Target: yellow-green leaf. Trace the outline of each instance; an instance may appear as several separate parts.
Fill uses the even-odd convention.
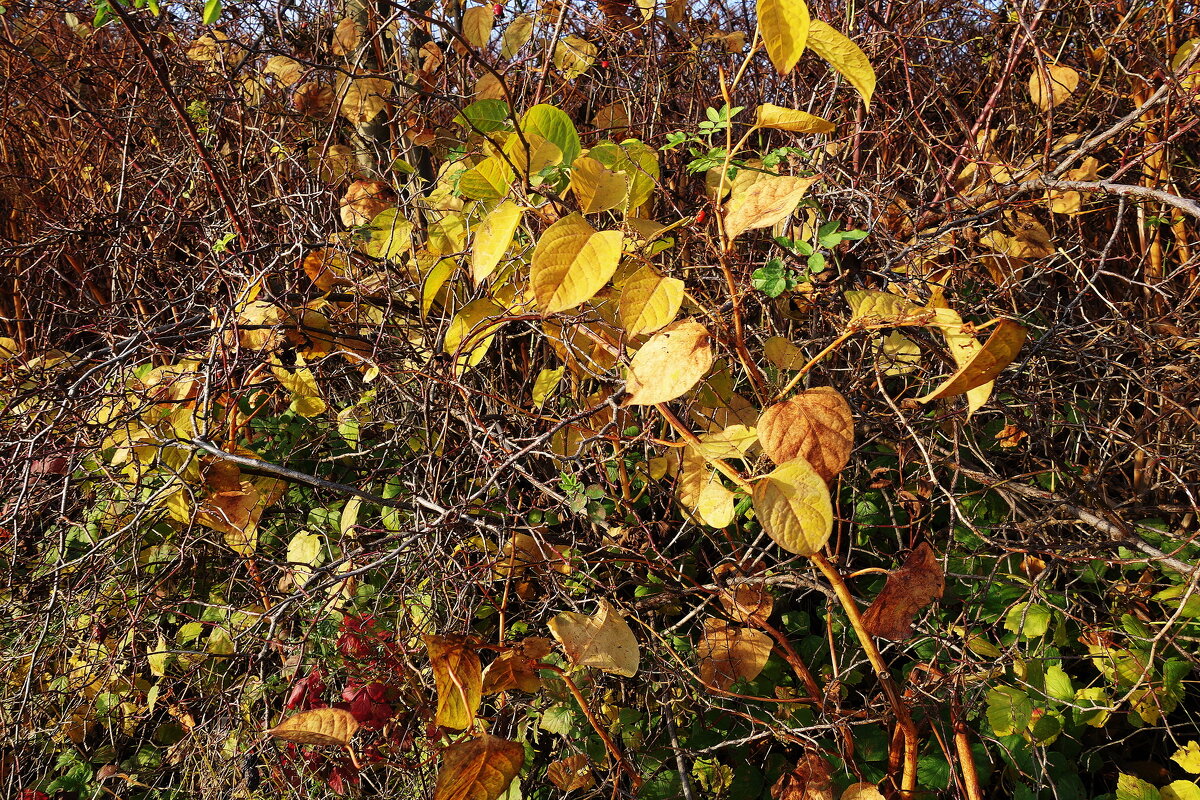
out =
[[[780,466],[755,484],[753,496],[754,511],[763,528],[778,545],[789,552],[801,555],[812,555],[824,546],[832,532],[833,512],[829,491],[824,480],[804,458],[797,458]]]
[[[455,374],[459,375],[480,362],[486,353],[500,325],[489,321],[505,315],[505,310],[489,298],[481,298],[470,303],[455,315],[448,327],[444,343],[445,352],[455,357],[454,368]]]
[[[1193,740],[1188,742],[1174,753],[1171,758],[1181,767],[1188,772],[1192,774],[1200,774],[1200,743]]]
[[[536,408],[541,408],[557,387],[565,373],[565,367],[559,367],[554,369],[545,369],[541,370],[535,380],[532,392],[532,400]]]
[[[775,129],[801,133],[833,133],[836,128],[835,124],[818,116],[802,111],[770,104],[763,104],[756,109],[755,127]]]
[[[525,134],[535,134],[541,136],[558,147],[562,154],[562,162],[571,163],[579,156],[581,148],[578,133],[570,117],[560,109],[548,104],[540,104],[532,107],[521,118],[520,127]]]
[[[598,51],[596,45],[591,43],[579,36],[572,34],[559,41],[556,46],[554,54],[554,66],[563,73],[566,79],[571,80],[581,75],[591,67]]]
[[[597,160],[587,156],[581,156],[572,164],[570,188],[579,204],[581,212],[585,214],[597,213],[619,207],[625,202],[629,194],[630,181],[627,175],[610,170]]]
[[[641,268],[622,285],[619,306],[619,317],[622,326],[631,337],[656,331],[673,321],[681,305],[684,292],[684,284],[682,280],[662,276],[648,264]]]
[[[925,308],[897,295],[875,290],[850,290],[843,293],[852,310],[850,324],[859,323],[872,325],[921,326],[929,324],[935,317],[935,312]]]
[[[810,17],[808,8],[804,0],[757,0],[758,26],[770,60],[780,74],[785,75],[794,68],[803,52],[810,31]]]
[[[530,40],[534,26],[534,20],[530,14],[521,14],[514,18],[506,28],[501,40],[501,56],[507,59],[511,58]]]
[[[367,254],[374,258],[394,260],[411,251],[413,224],[403,217],[397,208],[389,208],[379,213],[371,222],[369,227],[370,239],[366,246]]]
[[[804,367],[808,360],[803,351],[783,337],[774,336],[764,342],[763,353],[768,362],[779,369],[790,370],[798,370]]]
[[[616,271],[622,251],[622,234],[618,231],[597,232],[579,213],[573,213],[550,226],[543,234],[534,251],[531,264],[530,281],[535,297],[542,312],[546,316],[573,308],[585,302],[598,292]]]
[[[831,64],[835,70],[844,76],[859,93],[868,107],[876,85],[876,76],[868,58],[854,42],[827,24],[818,20],[812,20],[808,36],[808,46],[820,56]]]
[[[499,156],[490,156],[463,173],[459,182],[459,189],[464,196],[473,199],[496,199],[506,196],[513,180],[513,171],[506,160]]]
[[[512,244],[513,238],[522,218],[524,209],[511,200],[504,200],[486,216],[474,238],[472,249],[471,269],[472,279],[478,284],[490,276]]]

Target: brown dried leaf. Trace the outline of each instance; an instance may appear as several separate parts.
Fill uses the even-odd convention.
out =
[[[286,719],[267,733],[280,740],[309,745],[346,747],[360,725],[349,711],[332,708],[322,708],[297,713]]]
[[[744,624],[757,624],[766,622],[773,610],[774,599],[763,583],[743,583],[731,588],[722,589],[718,598],[728,614],[738,622]]]
[[[792,771],[781,776],[770,790],[772,800],[833,800],[833,792],[831,771],[827,760],[817,752],[808,752],[799,761]]]
[[[992,382],[997,375],[1015,359],[1025,341],[1028,331],[1016,322],[1005,319],[999,322],[985,344],[973,354],[971,358],[960,364],[958,369],[938,387],[917,400],[922,403],[966,393],[976,388]]]
[[[297,112],[315,118],[324,118],[330,115],[335,98],[335,92],[333,87],[327,84],[315,81],[308,81],[298,86],[293,95],[292,104]]]
[[[848,464],[854,441],[854,423],[850,407],[843,397],[831,387],[820,387],[803,392],[787,401],[767,408],[759,418],[758,435],[764,451],[777,466],[802,456],[828,483]]]
[[[352,182],[340,202],[340,218],[346,227],[356,227],[370,223],[379,213],[395,206],[395,194],[389,185],[383,181],[367,180],[359,180]]]
[[[851,785],[844,790],[840,800],[884,800],[884,796],[876,785],[868,782],[859,782]]]
[[[709,618],[705,620],[703,636],[696,649],[700,677],[707,684],[723,690],[727,689],[740,679],[751,681],[761,673],[771,653],[773,640],[767,635],[757,630],[732,626],[722,620]]]
[[[684,319],[666,326],[648,340],[635,355],[630,363],[627,386],[628,395],[622,405],[651,405],[676,399],[690,390],[706,375],[713,362],[710,334],[704,326],[693,319]]]
[[[527,637],[518,647],[504,652],[484,669],[482,692],[485,695],[516,689],[531,693],[537,692],[542,686],[537,664],[551,652],[551,641],[543,637]]]
[[[582,754],[576,754],[550,764],[547,768],[547,778],[559,789],[564,792],[591,789],[595,784],[595,779],[586,756]]]
[[[438,725],[455,729],[467,729],[473,722],[481,701],[482,671],[479,656],[466,640],[460,638],[429,635],[423,637],[429,654],[437,689],[438,705],[435,721]]]
[[[895,641],[907,639],[911,635],[914,616],[933,601],[941,597],[945,589],[944,575],[935,553],[928,543],[922,543],[907,558],[904,565],[890,573],[883,589],[863,616],[864,627],[871,635]]]
[[[497,800],[508,788],[524,764],[525,750],[522,744],[485,734],[465,742],[458,742],[445,749],[434,793],[434,800]]]
[[[386,98],[393,92],[393,85],[391,81],[375,77],[352,77],[342,75],[338,79],[339,114],[354,124],[365,124],[387,109]]]
[[[640,660],[639,648],[632,631],[616,609],[606,600],[600,600],[597,614],[591,617],[573,612],[562,612],[549,622],[550,630],[575,666],[592,666],[608,673],[631,677],[637,672]]]

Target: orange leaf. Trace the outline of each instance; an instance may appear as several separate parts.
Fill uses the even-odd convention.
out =
[[[703,636],[696,649],[700,677],[705,683],[722,690],[727,689],[738,680],[752,680],[758,676],[766,664],[772,649],[772,641],[769,636],[757,630],[732,626],[720,619],[705,619]]]
[[[965,393],[990,382],[1016,358],[1027,336],[1027,329],[1015,322],[1005,319],[999,322],[986,343],[967,360],[947,379],[933,391],[918,399],[922,403]]]
[[[517,689],[531,693],[537,692],[542,686],[537,664],[551,652],[551,642],[543,637],[528,637],[516,648],[506,651],[489,664],[483,673],[482,693],[486,695]]]
[[[434,800],[496,800],[505,792],[524,764],[526,749],[519,743],[492,736],[486,733],[477,738],[452,745],[444,751],[442,768],[439,772],[434,792]]]
[[[426,635],[424,639],[430,658],[437,689],[438,705],[435,720],[436,724],[449,728],[464,729],[471,725],[481,702],[482,670],[479,657],[466,641],[460,638]]]
[[[268,732],[273,737],[286,741],[309,745],[346,747],[360,725],[349,711],[332,708],[323,708],[301,712],[286,719]]]
[[[801,393],[787,401],[767,408],[760,417],[758,423],[758,436],[764,451],[778,466],[801,456],[829,483],[847,464],[852,451],[854,439],[854,425],[850,407],[840,393],[829,387],[819,387]]]

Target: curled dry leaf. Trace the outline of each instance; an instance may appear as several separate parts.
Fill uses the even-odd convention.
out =
[[[308,745],[346,747],[360,725],[350,712],[343,709],[322,708],[301,712],[289,717],[267,732],[276,739]]]
[[[582,754],[576,754],[554,762],[547,767],[546,774],[551,783],[564,792],[591,789],[595,784],[595,779],[586,756]]]
[[[928,543],[922,543],[907,558],[904,565],[890,573],[883,589],[865,613],[863,619],[866,630],[874,636],[895,641],[906,639],[910,636],[914,617],[920,610],[942,596],[945,587],[944,574],[934,552]]]
[[[769,227],[787,218],[793,212],[812,184],[819,180],[820,176],[809,177],[769,176],[758,180],[742,192],[737,192],[735,181],[733,197],[726,206],[725,231],[730,242],[745,231]]]
[[[740,624],[758,624],[766,622],[773,610],[773,597],[762,582],[742,583],[730,588],[722,589],[719,595],[719,599],[726,612]]]
[[[340,219],[346,227],[354,227],[369,224],[379,213],[395,206],[395,193],[387,183],[374,180],[358,180],[351,183],[340,202]]]
[[[482,686],[482,694],[487,695],[517,689],[531,693],[537,692],[541,688],[542,684],[538,671],[538,663],[551,652],[551,641],[543,637],[528,637],[522,641],[520,645],[504,652],[488,665],[483,673]]]
[[[651,405],[676,399],[690,390],[707,374],[713,362],[710,334],[704,326],[693,319],[684,319],[666,326],[647,341],[637,352],[630,363],[627,385],[628,396],[622,405]]]
[[[833,509],[826,481],[805,459],[797,458],[780,466],[757,482],[754,488],[753,503],[755,514],[770,537],[783,549],[799,555],[812,555],[822,548],[832,532]]]
[[[1015,322],[1005,319],[998,323],[985,344],[959,365],[958,369],[938,387],[917,400],[922,403],[966,393],[976,388],[992,382],[997,375],[1015,359],[1027,336],[1027,329]]]
[[[460,638],[429,635],[423,637],[429,654],[438,696],[438,705],[435,720],[437,725],[460,730],[469,727],[473,722],[481,701],[482,671],[479,656],[467,641]]]
[[[703,636],[696,649],[700,676],[702,681],[721,690],[727,689],[739,680],[753,681],[764,668],[772,650],[772,639],[761,631],[729,625],[721,619],[705,619]]]
[[[832,774],[827,759],[817,752],[808,752],[798,762],[793,770],[781,776],[770,790],[772,800],[833,800]]]
[[[801,393],[787,401],[765,409],[759,419],[758,437],[766,454],[778,465],[799,457],[805,459],[828,483],[848,464],[854,441],[854,424],[850,406],[838,392],[830,387],[819,387]]]
[[[434,800],[495,800],[504,794],[524,764],[525,750],[522,744],[483,733],[479,737],[463,742],[458,742],[446,748],[434,791]]]
[[[548,623],[554,637],[562,646],[573,665],[595,667],[607,673],[630,677],[636,674],[640,660],[640,651],[632,631],[613,605],[606,600],[600,600],[598,613],[591,617],[573,612],[561,612]]]
[[[1041,66],[1035,66],[1029,80],[1029,89],[1031,101],[1042,111],[1048,110],[1065,102],[1076,89],[1080,81],[1080,76],[1077,71],[1067,66],[1055,64],[1046,66],[1044,74]]]

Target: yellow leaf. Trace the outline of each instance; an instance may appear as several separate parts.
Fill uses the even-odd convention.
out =
[[[868,782],[859,782],[851,785],[844,790],[841,796],[841,800],[884,800],[884,796],[876,785]]]
[[[850,290],[843,293],[852,310],[850,324],[859,323],[872,325],[923,326],[929,324],[934,318],[934,312],[897,295],[886,292],[871,290]]]
[[[427,315],[442,289],[457,268],[458,264],[457,260],[451,257],[435,258],[422,273],[422,291],[421,310],[422,316]]]
[[[810,24],[809,10],[804,0],[757,0],[757,12],[759,29],[770,60],[780,74],[785,75],[794,68],[803,52],[809,34]]]
[[[432,635],[422,637],[428,651],[437,689],[438,703],[434,724],[460,730],[470,727],[474,720],[482,698],[482,668],[478,654],[462,639]]]
[[[971,360],[982,347],[975,335],[967,330],[960,316],[947,305],[942,291],[938,289],[933,292],[928,306],[935,312],[934,324],[938,327],[946,341],[955,364],[960,368]],[[994,383],[986,382],[967,391],[968,417],[984,405],[990,397]]]
[[[288,87],[298,82],[304,74],[305,67],[295,60],[285,56],[272,56],[267,62],[263,70],[263,74],[275,76],[283,86]]]
[[[525,761],[525,750],[522,744],[497,737],[485,733],[474,739],[464,742],[458,742],[446,748],[434,791],[434,800],[498,800],[517,776]]]
[[[506,310],[488,298],[481,298],[468,304],[459,311],[448,325],[443,350],[455,358],[454,369],[456,375],[460,375],[483,359],[497,331],[502,324],[490,323],[491,320],[504,316]]]
[[[704,621],[703,637],[695,649],[701,681],[722,690],[727,689],[739,680],[752,681],[762,672],[772,651],[772,639],[767,634],[754,629],[733,626],[719,619],[709,618]]]
[[[985,344],[968,359],[961,362],[957,370],[938,387],[917,401],[924,403],[937,399],[955,396],[992,382],[995,377],[1016,358],[1029,331],[1014,321],[1004,319],[999,322]]]
[[[482,49],[486,47],[490,38],[494,21],[494,15],[490,5],[471,6],[463,12],[461,33],[471,46]]]
[[[571,309],[585,302],[598,292],[616,271],[622,251],[622,236],[620,231],[596,232],[579,213],[573,213],[550,226],[543,234],[534,251],[531,262],[530,281],[537,302],[545,316]]]
[[[781,130],[802,133],[833,133],[836,128],[835,124],[818,116],[802,111],[770,104],[764,104],[757,107],[755,122],[756,127]]]
[[[704,326],[692,319],[685,319],[670,324],[657,333],[640,348],[630,363],[626,389],[630,393],[622,405],[650,405],[667,402],[681,396],[697,384],[707,373],[713,362],[710,334]]]
[[[473,199],[498,199],[506,196],[513,180],[514,174],[507,160],[499,156],[490,156],[463,173],[459,181],[459,189],[464,196]]]
[[[478,284],[490,276],[511,245],[516,231],[520,224],[525,209],[510,200],[504,200],[485,217],[474,239],[472,247],[471,272],[473,281]]]
[[[359,46],[363,33],[363,28],[350,17],[346,17],[341,19],[336,27],[331,43],[331,50],[334,56],[343,56],[353,53]]]
[[[371,77],[353,77],[341,75],[338,80],[337,95],[340,99],[339,113],[354,125],[370,122],[375,116],[387,110],[387,104],[384,98],[391,94],[393,87],[392,83],[386,79]]]
[[[571,80],[578,77],[588,70],[594,62],[598,49],[595,45],[576,35],[572,34],[559,41],[556,46],[554,54],[554,65],[559,71],[563,72],[566,79]]]
[[[920,348],[915,342],[897,331],[892,331],[888,335],[878,342],[878,358],[883,367],[884,374],[891,376],[908,374],[916,368],[921,358]]]
[[[811,185],[821,176],[807,178],[784,176],[767,176],[757,180],[742,193],[735,191],[732,198],[726,205],[725,231],[730,242],[746,230],[770,227],[790,216]]]
[[[622,285],[620,294],[619,315],[621,325],[631,337],[656,331],[673,321],[681,305],[684,292],[683,280],[661,276],[650,265],[641,268]]]
[[[806,460],[797,458],[780,466],[755,484],[753,496],[753,505],[756,516],[769,536],[783,549],[799,555],[812,555],[824,546],[832,532],[833,516],[832,504],[826,482]]]
[[[800,370],[809,360],[801,350],[785,338],[776,336],[770,338],[764,343],[763,352],[767,361],[777,368],[787,370]]]
[[[853,419],[850,407],[840,393],[830,387],[820,387],[802,392],[789,400],[772,406],[764,410],[758,421],[758,437],[764,451],[773,462],[780,465],[801,457],[828,482],[832,480],[847,464],[853,448],[854,434]]]
[[[346,747],[360,726],[351,713],[343,709],[321,708],[298,713],[284,720],[280,724],[268,731],[270,735],[280,740],[309,745]]]
[[[811,49],[828,62],[854,86],[868,107],[876,84],[876,76],[868,58],[854,42],[827,24],[818,20],[813,20],[809,30],[808,45]]]
[[[521,14],[514,18],[506,28],[501,40],[501,57],[511,59],[531,38],[534,26],[534,21],[532,16],[528,14]]]
[[[558,385],[565,373],[565,367],[559,367],[555,369],[542,369],[535,380],[532,392],[532,398],[535,408],[541,408]]]
[[[607,673],[630,677],[636,674],[640,660],[639,648],[632,631],[616,609],[606,600],[600,600],[598,613],[591,617],[573,612],[563,612],[551,619],[549,625],[552,634],[561,645],[573,665],[595,667]]]
[[[1078,86],[1080,79],[1079,72],[1069,67],[1055,64],[1045,66],[1045,74],[1040,66],[1035,66],[1029,80],[1029,91],[1032,103],[1044,112],[1066,101]]]
[[[722,483],[715,471],[709,467],[706,459],[690,444],[683,452],[679,479],[676,486],[676,497],[688,516],[694,516],[703,524],[716,528],[724,528],[732,522],[734,511],[734,496]]]
[[[398,209],[390,208],[379,213],[371,222],[368,230],[370,237],[365,249],[368,255],[374,258],[396,260],[410,251],[412,247],[413,224],[401,216]]]
[[[310,166],[320,181],[327,183],[338,183],[347,176],[352,174],[355,168],[353,157],[353,151],[346,145],[331,145],[327,148],[316,146],[309,148],[308,153]]]
[[[572,164],[570,188],[584,214],[597,213],[616,208],[628,198],[630,182],[627,175],[609,170],[601,162],[587,156],[581,156]]]
[[[1180,46],[1172,58],[1171,67],[1172,72],[1179,73],[1195,48],[1200,45],[1200,38],[1192,38]],[[1193,63],[1188,73],[1179,75],[1181,87],[1187,91],[1191,91],[1200,86],[1200,60]]]
[[[321,561],[323,553],[323,546],[322,537],[318,534],[307,531],[300,531],[293,536],[289,542],[287,549],[287,561],[295,577],[295,583],[302,587],[312,573],[312,568],[318,565]]]
[[[698,437],[701,444],[695,447],[697,451],[707,459],[746,458],[755,445],[759,444],[757,428],[738,423],[717,431],[703,434]]]
[[[1200,744],[1195,741],[1188,741],[1183,747],[1179,748],[1171,758],[1185,770],[1192,774],[1200,774]]]
[[[593,116],[592,123],[599,133],[610,135],[614,138],[619,138],[630,126],[629,110],[624,102],[619,101],[600,107]]]
[[[525,132],[525,142],[515,133],[511,135],[504,149],[519,173],[528,177],[536,185],[541,179],[538,173],[548,167],[560,164],[564,156],[560,147],[539,134]]]

